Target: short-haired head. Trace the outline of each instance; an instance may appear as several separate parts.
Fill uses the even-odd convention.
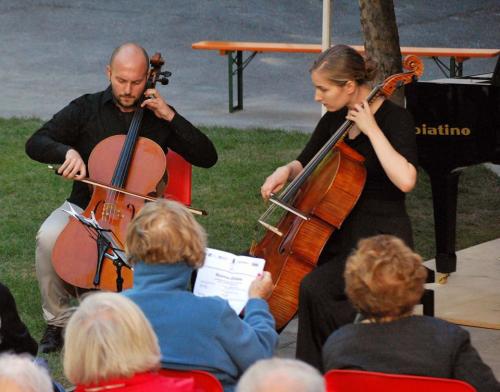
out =
[[[206,232],[195,219],[186,207],[176,201],[168,200],[159,200],[154,202],[147,203],[129,225],[126,240],[126,251],[130,262],[135,263],[139,261],[152,264],[157,263],[174,264],[182,261],[194,268],[200,267],[204,263],[206,243]]]
[[[310,72],[320,72],[331,82],[338,85],[343,85],[348,81],[354,81],[356,84],[361,85],[371,81],[375,78],[377,71],[377,64],[374,60],[363,58],[356,50],[349,46],[339,44],[331,47],[320,54],[311,67]]]
[[[389,235],[378,235],[370,238],[360,240],[356,251],[347,260],[345,271],[346,292],[353,305],[366,317],[374,319],[394,318],[410,314],[422,296],[427,275],[427,271],[422,262],[422,258],[414,252],[399,238]]]
[[[131,112],[135,111],[141,100],[144,92],[147,86],[149,72],[149,62],[147,53],[142,47],[134,43],[126,43],[115,49],[106,68],[106,73],[110,82],[112,95],[116,106],[123,112]]]
[[[139,307],[133,301],[118,293],[97,292],[89,294],[81,303],[68,322],[65,332],[65,343],[63,357],[64,372],[69,381],[74,384],[87,385],[119,377],[130,377],[137,373],[154,370],[160,367],[160,350],[157,338],[150,324]]]
[[[47,371],[33,362],[33,358],[27,355],[23,355],[8,353],[0,354],[0,391],[25,392],[53,392],[53,387],[51,379]]]
[[[275,358],[259,360],[249,368],[240,379],[236,388],[236,392],[263,392],[267,391],[282,392],[325,392],[325,383],[323,378],[319,371],[308,364],[299,360],[286,358]]]
[[[149,68],[149,56],[147,52],[143,47],[136,43],[132,42],[127,42],[115,48],[110,56],[109,65],[111,67],[115,61],[130,61],[131,58],[138,62],[142,62],[144,64],[146,72]]]

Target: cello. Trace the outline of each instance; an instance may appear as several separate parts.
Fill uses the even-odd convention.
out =
[[[123,254],[127,225],[144,205],[145,200],[152,200],[148,195],[154,193],[166,170],[166,162],[164,150],[152,140],[138,136],[144,110],[140,105],[134,113],[127,135],[110,136],[97,144],[90,155],[88,162],[88,171],[92,181],[83,181],[94,185],[91,200],[79,219],[72,218],[57,238],[52,254],[52,262],[55,270],[61,279],[80,288],[120,291],[133,286],[133,271],[129,268],[121,269],[128,264],[118,256]],[[151,67],[145,89],[154,88],[156,81],[167,85],[170,72],[161,71],[164,61],[159,52],[154,54],[150,61]],[[91,230],[81,221],[96,221],[100,230]]]
[[[275,286],[273,293],[268,300],[270,310],[276,321],[276,330],[281,331],[297,312],[299,288],[302,278],[314,269],[318,259],[328,239],[342,224],[354,207],[362,192],[366,178],[363,156],[342,141],[354,122],[347,119],[303,169],[301,173],[292,180],[279,196],[271,195],[269,200],[272,204],[258,220],[267,231],[259,242],[251,247],[250,255],[266,259],[265,270],[271,272]],[[372,89],[367,98],[369,105],[381,96],[388,97],[399,87],[412,82],[423,74],[423,64],[417,56],[407,56],[402,66],[408,71],[390,76]],[[269,223],[268,219],[278,206],[287,211],[276,225]]]

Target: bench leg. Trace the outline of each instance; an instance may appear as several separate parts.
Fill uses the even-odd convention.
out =
[[[436,64],[446,78],[454,78],[463,76],[463,59],[458,59],[451,55],[449,62],[449,66],[438,57],[436,56],[432,56],[432,59]]]
[[[228,74],[229,112],[231,113],[235,111],[243,109],[243,57],[242,51],[236,51],[234,58],[233,55],[233,51],[227,52],[228,64]],[[236,73],[237,79],[237,104],[236,107],[233,103],[234,90],[233,76]],[[234,71],[234,65],[236,65],[236,71]]]
[[[463,76],[463,61],[457,61],[457,60],[454,56],[450,57],[450,78],[461,77]]]
[[[237,107],[239,111],[243,109],[243,60],[243,55],[242,51],[238,51],[237,54],[236,64],[237,66],[237,83],[238,99],[238,103]]]

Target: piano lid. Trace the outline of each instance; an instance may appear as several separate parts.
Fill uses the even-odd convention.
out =
[[[429,83],[442,84],[446,84],[469,85],[491,85],[491,81],[492,79],[493,73],[488,73],[484,74],[474,75],[460,78],[445,78],[428,81]]]

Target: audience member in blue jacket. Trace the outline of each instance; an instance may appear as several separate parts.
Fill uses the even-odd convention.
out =
[[[206,234],[187,209],[177,202],[163,200],[147,204],[130,224],[126,241],[126,247],[129,261],[134,264],[134,287],[123,293],[139,305],[151,323],[159,339],[161,350],[163,367],[177,369],[200,369],[210,371],[220,380],[226,391],[232,391],[238,379],[246,369],[259,359],[271,357],[275,350],[278,338],[273,317],[269,311],[266,299],[272,294],[273,286],[270,274],[266,271],[250,285],[249,300],[244,311],[244,318],[240,319],[226,301],[218,297],[197,297],[188,289],[192,272],[203,264],[206,245]]]

